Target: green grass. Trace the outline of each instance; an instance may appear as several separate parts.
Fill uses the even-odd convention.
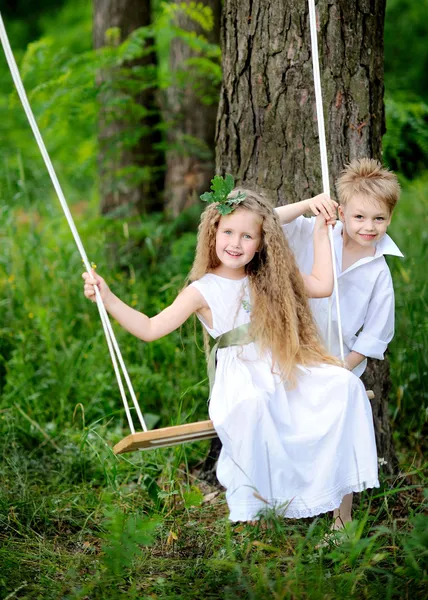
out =
[[[56,203],[34,204],[21,199],[21,208],[4,207],[1,214],[0,265],[0,594],[1,598],[183,598],[320,599],[339,598],[423,598],[428,568],[428,546],[422,434],[426,416],[426,332],[424,292],[425,279],[427,183],[423,180],[406,185],[390,231],[407,258],[390,260],[397,297],[397,332],[390,351],[393,384],[391,409],[402,474],[395,480],[383,478],[382,488],[358,497],[354,523],[343,546],[315,549],[329,527],[329,516],[301,522],[272,519],[272,530],[229,525],[224,497],[221,493],[208,503],[202,499],[214,490],[197,478],[197,466],[207,453],[207,443],[115,458],[111,448],[128,430],[95,306],[83,299],[80,260]],[[124,299],[152,314],[170,302],[184,282],[193,257],[197,214],[191,213],[172,223],[163,223],[160,218],[116,220],[100,219],[95,200],[72,207],[89,256]],[[206,417],[208,389],[200,330],[191,322],[161,341],[145,345],[116,327],[118,338],[140,402],[151,423],[166,424]]]
[[[344,598],[423,598],[427,564],[427,523],[421,512],[421,490],[397,480],[393,491],[386,482],[381,491],[361,495],[355,510],[355,520],[343,545],[320,550],[316,548],[329,526],[328,517],[300,522],[271,519],[269,531],[245,525],[232,526],[227,522],[224,498],[220,494],[211,503],[203,504],[203,494],[211,491],[207,484],[188,479],[186,470],[182,470],[182,450],[173,451],[167,461],[164,457],[151,458],[162,471],[157,480],[164,492],[153,501],[144,486],[144,476],[150,473],[150,466],[140,456],[125,468],[122,460],[109,456],[108,474],[103,469],[103,442],[98,441],[99,460],[85,448],[83,462],[94,463],[88,472],[79,461],[78,453],[59,453],[46,447],[31,456],[15,448],[17,463],[7,466],[16,475],[2,492],[0,508],[1,539],[0,560],[2,567],[0,590],[24,598],[189,598],[296,598],[307,599]],[[43,459],[44,476],[38,459]]]
[[[428,359],[426,351],[428,345],[427,292],[426,274],[428,250],[428,176],[410,183],[403,181],[403,191],[389,231],[405,256],[404,260],[393,257],[388,261],[391,269],[396,297],[396,330],[394,339],[390,346],[390,357],[392,383],[391,402],[392,416],[397,435],[401,437],[404,444],[415,450],[418,455],[422,456],[426,447],[422,433],[428,419]]]

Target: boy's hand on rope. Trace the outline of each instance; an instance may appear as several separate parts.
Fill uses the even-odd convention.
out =
[[[84,295],[89,299],[94,302],[96,302],[96,295],[94,287],[96,285],[99,290],[104,304],[106,304],[108,298],[111,293],[109,288],[104,279],[97,274],[93,270],[91,274],[89,274],[86,272],[81,275],[85,281],[84,288]]]
[[[338,205],[338,203],[333,200],[326,194],[322,193],[308,200],[308,204],[311,211],[315,216],[322,215],[327,223],[334,225],[337,219],[336,213]]]

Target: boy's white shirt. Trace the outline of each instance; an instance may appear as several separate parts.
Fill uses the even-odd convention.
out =
[[[385,351],[394,334],[394,293],[391,275],[384,255],[404,256],[389,235],[385,234],[377,244],[375,255],[361,259],[342,272],[342,254],[343,250],[342,223],[338,222],[333,231],[333,237],[335,249],[344,350],[345,358],[352,350],[370,358],[383,359]],[[312,271],[313,257],[313,233],[316,217],[306,218],[302,216],[283,226],[283,230],[294,253],[301,272],[308,274]],[[328,315],[328,298],[310,300],[310,305],[322,337],[327,345]],[[331,354],[340,357],[336,304],[332,302]],[[362,376],[367,364],[367,360],[363,360],[353,371],[358,376]]]

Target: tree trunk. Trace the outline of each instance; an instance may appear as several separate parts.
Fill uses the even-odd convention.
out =
[[[307,1],[303,0],[225,0],[222,23],[223,79],[217,124],[216,141],[217,173],[232,173],[238,182],[271,195],[278,205],[306,198],[322,191],[321,174]],[[381,139],[384,132],[383,77],[383,35],[385,0],[331,0],[317,3],[318,40],[331,185],[347,161],[357,157],[381,158]],[[379,457],[384,458],[389,473],[396,463],[388,416],[388,362],[371,361],[366,380],[377,395],[372,404]]]
[[[162,141],[159,128],[159,112],[155,103],[156,57],[153,49],[140,58],[124,65],[128,71],[126,75],[119,69],[106,69],[99,73],[97,83],[105,88],[100,95],[102,105],[99,120],[99,170],[101,205],[101,213],[107,213],[124,206],[139,212],[147,212],[163,208],[161,198],[163,157],[156,147]],[[123,42],[135,29],[151,25],[151,0],[94,0],[94,23],[93,32],[95,48],[100,48],[109,43],[106,39],[106,30],[118,27],[119,37],[113,36],[115,44]],[[141,116],[132,118],[130,109],[120,107],[124,100],[129,100],[131,95],[132,102],[141,107]],[[145,69],[145,81],[134,84],[138,91],[131,91],[130,79],[137,70]],[[146,85],[150,74],[153,85]],[[149,39],[145,41],[148,46],[154,42]]]
[[[381,469],[388,475],[392,475],[398,471],[399,462],[395,450],[393,442],[391,426],[389,416],[388,398],[391,387],[389,362],[386,355],[385,360],[381,361],[373,359],[369,359],[367,369],[361,378],[367,389],[373,390],[375,397],[371,402],[375,427],[376,442]]]
[[[224,68],[217,131],[217,172],[232,172],[238,180],[271,193],[279,205],[302,198],[321,191],[321,176],[307,3],[303,0],[250,1],[226,0],[223,19],[222,42]],[[319,3],[317,11],[320,62],[331,179],[335,179],[345,163],[354,157],[365,156],[379,157],[381,153],[381,138],[384,128],[383,85],[383,31],[385,0],[332,0]]]
[[[172,84],[168,86],[165,96],[165,105],[164,117],[168,125],[168,148],[166,160],[167,164],[165,183],[165,195],[168,209],[175,217],[186,207],[199,201],[199,195],[208,189],[215,170],[214,145],[218,101],[214,101],[208,104],[202,103],[198,93],[199,85],[186,61],[200,55],[178,36],[172,40],[170,50],[170,70],[172,78]],[[182,29],[204,35],[210,43],[219,44],[220,38],[220,24],[221,0],[203,0],[203,4],[212,9],[214,25],[209,32],[203,31],[200,25],[186,15],[183,10],[176,15],[176,25]],[[215,96],[218,92],[218,88],[211,91]],[[185,0],[187,5],[191,0]]]

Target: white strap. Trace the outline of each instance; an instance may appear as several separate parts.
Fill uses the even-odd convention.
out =
[[[0,37],[13,80],[27,117],[49,173],[52,182],[58,197],[87,272],[91,273],[91,267],[84,248],[77,230],[52,164],[31,109],[10,45],[1,14],[0,15]],[[131,433],[135,432],[125,392],[123,386],[120,372],[117,364],[116,355],[122,370],[135,408],[141,425],[145,432],[147,428],[118,345],[106,310],[103,303],[97,286],[95,286],[97,304],[113,365],[126,413]]]
[[[315,0],[308,0],[309,4],[309,13],[312,53],[313,69],[316,103],[317,118],[321,161],[323,188],[324,193],[330,195],[329,175],[323,109],[321,84],[320,77],[316,21]],[[340,348],[340,355],[343,362],[344,358],[343,340],[338,286],[336,262],[332,227],[329,225],[329,235],[332,257],[337,316],[338,316],[338,332]],[[329,302],[328,341],[329,349],[331,349],[331,296]]]

